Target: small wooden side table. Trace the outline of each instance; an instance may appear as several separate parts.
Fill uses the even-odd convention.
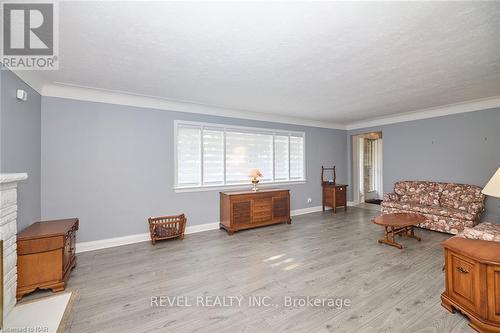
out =
[[[339,184],[333,184],[326,182],[322,182],[322,210],[325,211],[325,207],[333,207],[333,213],[336,213],[336,208],[340,207],[344,207],[344,210],[347,210],[347,185]]]
[[[397,235],[405,236],[420,241],[422,239],[414,234],[414,226],[425,221],[426,217],[420,214],[404,213],[391,213],[378,216],[372,220],[373,223],[384,227],[384,238],[377,241],[401,249],[404,247],[395,241],[396,234]]]
[[[321,169],[322,200],[322,211],[325,212],[325,206],[332,207],[333,209],[333,213],[336,213],[336,208],[340,207],[344,207],[345,212],[347,209],[347,185],[340,184],[336,184],[336,166],[330,167],[326,167],[322,166]],[[325,181],[325,171],[331,171],[333,177],[329,180]]]

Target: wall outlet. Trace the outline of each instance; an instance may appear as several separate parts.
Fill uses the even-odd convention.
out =
[[[312,203],[312,198],[308,198],[307,201],[308,203]]]

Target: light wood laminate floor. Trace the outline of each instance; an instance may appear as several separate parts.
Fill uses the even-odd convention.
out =
[[[335,216],[330,211],[293,217],[291,225],[279,225],[240,232],[232,236],[218,230],[188,235],[182,240],[160,242],[154,247],[149,242],[78,254],[78,263],[69,282],[69,290],[76,291],[78,295],[67,323],[66,332],[76,333],[95,332],[363,332],[472,332],[463,316],[447,312],[440,304],[440,294],[443,290],[442,250],[439,244],[450,235],[417,229],[416,233],[423,238],[422,243],[412,239],[400,239],[405,248],[401,250],[376,243],[382,236],[382,229],[369,221],[379,212],[351,207],[347,212],[340,210]],[[191,307],[151,307],[151,296],[185,296],[192,300],[197,296],[270,296],[279,307],[251,307],[246,305],[223,308]],[[285,307],[279,302],[286,296],[342,297],[351,299],[351,306],[340,309],[324,307]],[[38,292],[22,301],[46,295],[48,292]]]

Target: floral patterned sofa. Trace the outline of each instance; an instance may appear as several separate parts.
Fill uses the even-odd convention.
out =
[[[445,183],[422,181],[399,181],[395,183],[394,193],[388,193],[384,194],[384,199],[382,203],[382,214],[401,212],[418,213],[427,217],[427,220],[419,225],[419,227],[452,234],[456,234],[462,231],[466,227],[473,227],[479,223],[480,216],[484,209],[485,196],[481,192],[482,188],[478,186],[452,183]]]

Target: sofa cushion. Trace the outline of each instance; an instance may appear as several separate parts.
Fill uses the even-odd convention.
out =
[[[400,209],[401,210],[414,212],[419,213],[423,213],[430,214],[439,215],[441,207],[435,206],[430,206],[422,205],[410,202],[383,202],[382,205],[386,208]]]
[[[457,209],[451,208],[446,208],[438,206],[427,206],[409,202],[385,201],[381,204],[385,207],[393,208],[421,213],[429,214],[444,217],[449,217],[461,220],[475,220],[476,216],[475,214],[465,211]]]
[[[421,212],[417,212],[423,215],[428,219],[418,225],[419,227],[431,230],[453,234],[456,234],[460,232],[466,227],[473,227],[477,222],[477,220],[468,220],[458,219],[450,217],[446,217],[434,214],[430,214]],[[405,209],[382,206],[382,214],[397,213],[417,213],[414,209]]]
[[[490,241],[495,241],[500,242],[500,224],[496,224],[485,222],[478,225],[472,228],[468,227],[464,228],[464,230],[459,234],[457,236],[465,238],[474,239],[478,239]]]
[[[396,182],[394,191],[399,197],[401,202],[407,202],[421,204],[421,205],[438,206],[439,204],[440,194],[439,190],[434,182],[420,181],[400,181]]]
[[[384,207],[394,208],[399,209],[410,210],[414,209],[412,208],[418,205],[417,204],[409,202],[393,201],[383,201],[381,205]]]
[[[438,211],[436,214],[441,216],[448,217],[465,220],[475,220],[476,218],[476,214],[465,211],[458,209],[442,207],[439,207]]]
[[[445,185],[440,200],[440,204],[442,207],[458,209],[463,211],[467,211],[473,213],[477,213],[481,212],[483,208],[483,204],[485,196],[481,192],[482,189],[479,187],[474,185],[458,184],[450,183]]]

